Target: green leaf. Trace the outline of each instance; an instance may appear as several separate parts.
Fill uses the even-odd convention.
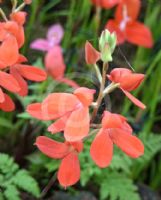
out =
[[[13,185],[8,185],[5,191],[4,192],[4,196],[5,196],[7,200],[21,200],[19,196],[19,192],[15,186]]]
[[[19,168],[17,164],[15,163],[14,162],[13,158],[10,157],[6,154],[0,154],[0,174],[9,174],[7,175],[15,173],[18,169]]]
[[[130,200],[140,200],[139,194],[137,192],[137,187],[133,184],[132,180],[123,175],[116,172],[111,172],[106,175],[106,179],[103,180],[101,184],[100,193],[101,200],[107,199],[108,198],[111,200],[129,200],[129,196],[130,198]]]
[[[18,165],[14,162],[13,158],[9,156],[6,154],[0,154],[0,184],[1,188],[5,191],[4,195],[5,195],[7,199],[19,200],[19,189],[23,190],[31,194],[36,197],[39,197],[40,193],[40,190],[38,185],[35,179],[25,170],[20,170]],[[13,198],[12,196],[11,194],[13,194]]]
[[[2,192],[1,191],[0,189],[0,200],[4,200],[4,197]]]
[[[20,172],[19,170],[15,176],[14,175],[13,183],[19,187],[19,188],[24,190],[25,191],[26,191],[36,197],[39,197],[40,193],[40,191],[39,187],[37,183],[30,175],[26,170],[20,170]]]
[[[32,117],[26,112],[22,113],[21,113],[17,115],[18,118],[27,119],[32,119]]]
[[[48,172],[50,172],[50,173],[55,171],[59,168],[60,162],[59,164],[58,160],[51,160],[45,164],[46,169],[47,167]]]
[[[11,121],[4,118],[0,117],[0,126],[2,126],[8,128],[12,128],[13,126],[11,122],[9,122]]]

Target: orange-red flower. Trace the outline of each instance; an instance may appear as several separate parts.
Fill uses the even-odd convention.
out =
[[[132,95],[129,92],[134,90],[139,87],[139,86],[142,82],[144,79],[145,74],[132,73],[132,71],[128,69],[122,68],[115,68],[115,69],[111,71],[110,75],[108,75],[109,80],[110,80],[115,83],[119,83],[120,84],[120,88],[127,97],[136,105],[142,109],[145,109],[146,107],[146,106]]]
[[[14,110],[15,109],[15,105],[11,98],[7,95],[8,94],[3,93],[3,100],[4,101],[0,102],[0,109],[6,112],[10,112]]]
[[[18,46],[16,39],[13,35],[9,34],[5,36],[1,35],[3,36],[0,35],[0,39],[1,43],[0,48],[0,69],[3,69],[13,64],[17,61],[19,55],[19,51]],[[2,28],[0,24],[0,30],[1,32],[1,28]],[[3,32],[3,29],[2,30]]]
[[[59,119],[51,125],[48,129],[50,132],[55,133],[59,132],[64,130],[64,135],[66,140],[69,141],[77,141],[83,139],[88,134],[90,125],[89,106],[92,103],[93,99],[93,95],[95,91],[87,88],[81,87],[77,89],[76,89],[73,94],[65,93],[55,93],[49,94],[47,98],[42,103],[36,103],[32,104],[27,107],[27,112],[34,117],[44,120],[50,120]]]
[[[0,23],[0,43],[1,41],[0,48],[0,70],[6,69],[5,70],[5,72],[1,71],[0,72],[0,86],[12,92],[18,93],[19,95],[23,96],[27,95],[28,89],[27,83],[24,79],[24,78],[29,80],[36,81],[41,81],[45,80],[47,76],[44,70],[29,65],[23,64],[21,64],[27,61],[27,60],[24,56],[19,54],[19,48],[23,45],[25,40],[23,24],[25,23],[26,17],[26,13],[24,12],[13,12],[10,16],[10,20]],[[4,93],[3,92],[1,88],[0,89],[0,109],[4,110],[5,111],[12,111],[14,108],[14,104],[10,97]]]
[[[93,4],[95,4],[97,6],[107,9],[109,9],[115,6],[116,5],[121,1],[119,0],[91,0]]]
[[[21,96],[26,96],[28,92],[28,86],[26,81],[25,80],[25,79],[38,82],[40,81],[44,81],[47,77],[47,75],[45,71],[41,69],[34,66],[32,66],[25,64],[21,64],[28,61],[27,60],[24,56],[20,55],[19,58],[19,60],[14,65],[10,66],[10,74],[16,79],[19,84],[20,88],[20,91],[17,93]]]
[[[11,75],[5,72],[0,71],[0,87],[1,85],[0,90],[0,103],[3,103],[5,100],[5,95],[2,90],[1,87],[3,87],[5,89],[15,93],[18,93],[20,89],[20,87],[18,83],[15,78]]]
[[[26,13],[24,12],[15,12],[17,13],[12,13],[10,17],[12,19],[9,21],[0,23],[0,42],[2,43],[0,46],[0,69],[1,69],[5,68],[14,64],[18,61],[19,57],[19,49],[24,43],[25,39],[24,34],[24,30],[23,25],[25,22]]]
[[[98,166],[103,168],[108,166],[111,162],[113,154],[113,144],[115,144],[124,152],[129,156],[133,158],[136,158],[140,156],[144,153],[144,146],[142,143],[136,136],[132,135],[132,130],[130,126],[127,122],[126,118],[118,114],[113,114],[105,110],[104,115],[102,121],[102,127],[96,136],[94,140],[91,145],[90,152],[91,156],[94,161]]]
[[[89,41],[86,41],[85,48],[85,59],[87,64],[94,64],[99,60],[101,56],[100,57],[100,52],[97,51],[92,45]]]
[[[142,23],[138,22],[137,20],[138,14],[139,16],[140,7],[141,3],[140,0],[121,0],[121,1],[117,7],[114,20],[109,20],[106,25],[106,27],[110,32],[114,32],[115,31],[117,35],[118,44],[121,44],[127,41],[134,44],[148,48],[151,48],[153,45],[153,40],[152,35],[149,28]]]
[[[42,153],[43,153],[49,157],[55,159],[62,159],[58,172],[57,177],[61,185],[66,188],[67,187],[75,184],[80,178],[80,166],[78,157],[78,153],[79,153],[82,151],[83,147],[83,143],[81,142],[75,142],[71,143],[67,142],[61,143],[53,140],[47,137],[43,136],[39,136],[36,140],[36,145]]]

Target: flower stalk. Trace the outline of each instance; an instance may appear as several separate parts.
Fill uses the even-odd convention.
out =
[[[0,8],[0,14],[4,20],[5,21],[7,22],[8,20],[3,10]]]
[[[101,103],[103,98],[103,92],[105,87],[106,77],[106,73],[108,69],[108,63],[103,62],[105,63],[103,63],[102,74],[102,80],[101,82],[99,94],[97,99],[95,103],[96,103],[96,106],[93,111],[91,119],[91,122],[93,122],[96,116]]]

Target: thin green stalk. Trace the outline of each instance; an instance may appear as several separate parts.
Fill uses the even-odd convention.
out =
[[[22,50],[22,53],[25,54],[26,54],[27,48],[28,48],[30,44],[30,40],[32,32],[33,25],[35,24],[37,17],[37,12],[39,5],[39,0],[34,0],[31,5],[31,13],[28,23],[25,33],[26,33],[25,35],[26,37],[25,44]]]
[[[73,25],[73,21],[76,21],[74,20],[75,16],[73,16],[73,12],[74,14],[75,12],[74,13],[76,5],[77,2],[75,0],[71,0],[70,6],[69,13],[66,25],[66,30],[63,43],[63,47],[66,49],[68,49],[69,44],[70,46],[72,35]]]
[[[93,122],[96,116],[101,103],[103,98],[103,93],[105,86],[106,78],[106,74],[108,67],[108,63],[103,63],[102,74],[102,80],[100,88],[99,94],[96,101],[96,106],[93,111],[91,119],[91,122]]]

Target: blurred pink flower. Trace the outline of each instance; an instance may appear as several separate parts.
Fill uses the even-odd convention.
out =
[[[58,78],[62,78],[64,76],[65,68],[66,68],[63,57],[62,52],[62,50],[60,46],[58,45],[54,47],[45,55],[45,65],[48,72],[52,77],[56,79]]]
[[[69,79],[64,77],[65,69],[66,69],[66,65],[65,65],[63,56],[62,52],[62,48],[58,45],[56,45],[49,51],[48,52],[45,56],[45,66],[47,71],[53,78],[59,82],[61,82],[66,84],[74,88],[78,88],[80,86],[77,83],[72,80]]]
[[[55,45],[59,45],[63,37],[64,33],[64,31],[61,25],[60,24],[56,24],[52,26],[48,29],[48,31],[46,37],[46,39],[42,38],[39,38],[33,41],[30,46],[32,49],[36,49],[42,51],[48,51],[52,49]]]
[[[46,55],[45,56],[45,66],[48,73],[49,74],[56,80],[59,82],[64,83],[74,88],[78,88],[80,86],[72,80],[68,79],[69,78],[64,77],[66,67],[63,56],[62,49],[60,45],[60,43],[63,37],[64,33],[64,31],[61,25],[60,24],[56,24],[52,26],[51,26],[48,31],[46,37],[46,39],[41,38],[37,39],[31,43],[30,47],[33,49],[39,50],[42,51],[47,51]]]

